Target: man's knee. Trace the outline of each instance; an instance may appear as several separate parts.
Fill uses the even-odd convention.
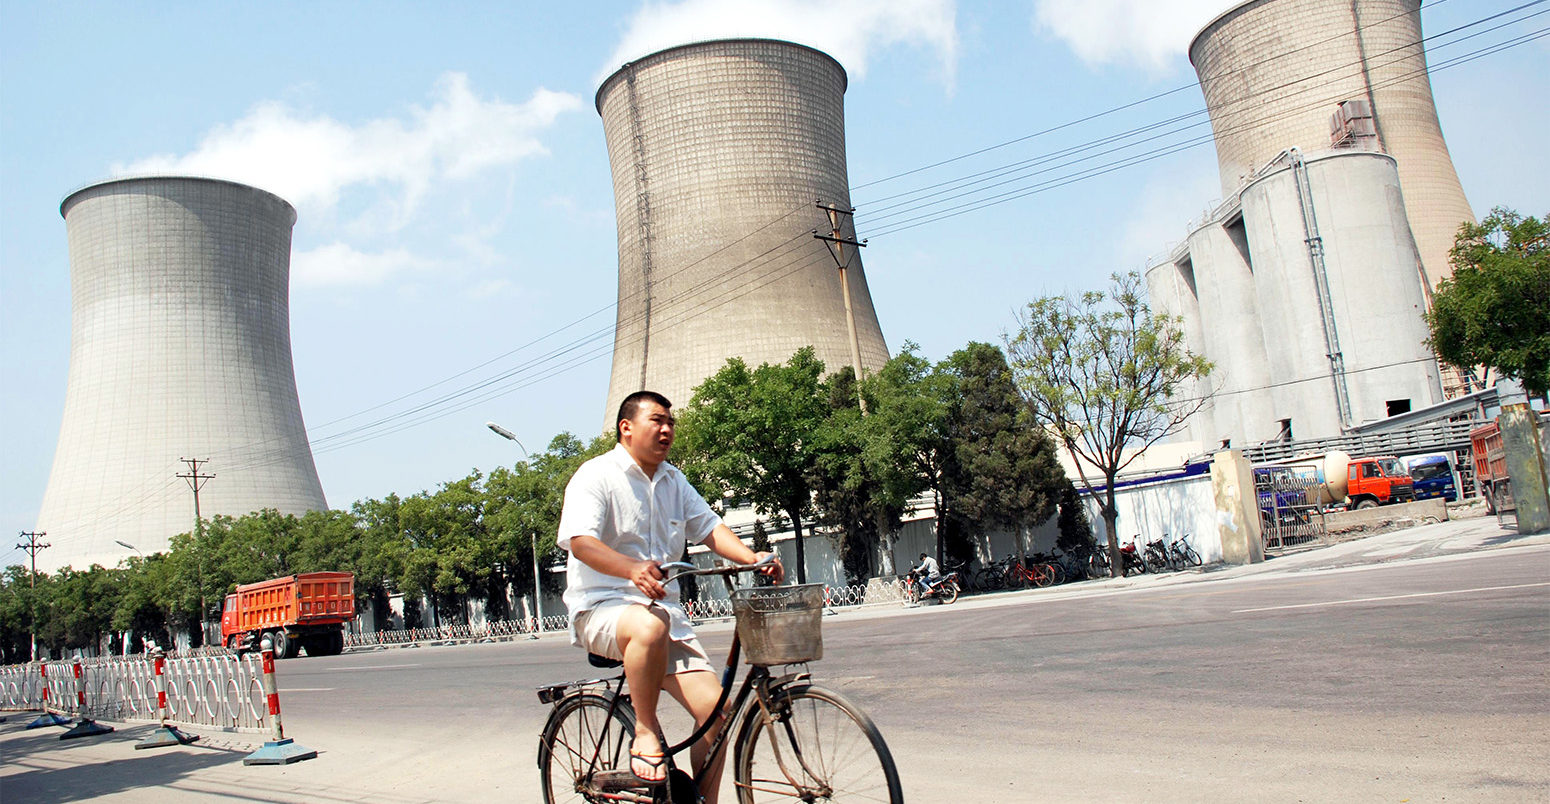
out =
[[[666,644],[670,630],[670,623],[668,613],[660,607],[632,604],[621,613],[617,625],[617,637],[622,647],[626,642],[640,641]]]

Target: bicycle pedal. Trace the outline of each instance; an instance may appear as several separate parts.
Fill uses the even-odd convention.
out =
[[[627,768],[596,771],[592,777],[593,784],[600,793],[614,793],[627,791],[648,789],[652,786],[639,779]]]

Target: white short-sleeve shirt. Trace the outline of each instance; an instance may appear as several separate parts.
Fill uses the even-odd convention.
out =
[[[650,479],[621,444],[611,451],[585,462],[567,484],[558,531],[558,545],[569,551],[572,537],[590,535],[627,557],[664,563],[679,560],[687,545],[703,542],[722,521],[678,469],[664,461]],[[607,600],[624,599],[647,605],[654,603],[628,579],[607,575],[591,568],[571,554],[567,562],[567,587],[563,598],[571,619],[572,644],[581,644],[574,627],[575,616]],[[694,636],[680,602],[677,582],[667,585],[667,597],[657,602],[671,614],[671,638],[680,641]]]

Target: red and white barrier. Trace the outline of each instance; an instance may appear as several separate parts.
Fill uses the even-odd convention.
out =
[[[53,710],[51,704],[47,668],[47,664],[39,662],[39,673],[41,688],[41,700],[44,713],[24,728],[29,729],[39,728],[47,726],[68,726],[72,722],[68,719],[60,717]]]
[[[262,653],[262,685],[266,699],[271,728],[271,740],[265,743],[263,747],[243,759],[244,765],[282,765],[317,757],[317,751],[295,744],[293,740],[284,737],[279,696],[275,675],[273,643],[267,635],[261,643]]]
[[[168,707],[165,676],[166,664],[164,651],[158,647],[151,652],[160,726],[149,735],[135,745],[135,749],[144,749],[188,744],[198,740],[200,736],[184,733],[169,723]]]
[[[59,736],[60,740],[72,739],[90,736],[96,736],[112,732],[114,728],[99,724],[90,718],[87,708],[85,673],[81,660],[78,655],[72,665],[75,680],[77,703],[77,725]]]

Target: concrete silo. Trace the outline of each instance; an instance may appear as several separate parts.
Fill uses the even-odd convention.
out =
[[[1204,354],[1215,364],[1212,375],[1216,397],[1211,405],[1219,432],[1209,445],[1225,439],[1257,441],[1275,438],[1281,430],[1271,406],[1272,377],[1266,358],[1268,345],[1274,341],[1262,332],[1259,302],[1254,289],[1255,272],[1250,264],[1242,221],[1230,210],[1220,220],[1192,231],[1187,240],[1196,283],[1205,344]]]
[[[811,344],[831,372],[853,363],[839,273],[825,243],[812,238],[813,229],[829,230],[828,219],[815,202],[849,208],[843,103],[847,75],[834,59],[817,50],[780,40],[736,39],[694,43],[657,52],[623,66],[602,83],[595,100],[604,125],[615,191],[619,250],[617,327],[606,426],[624,396],[643,387],[662,392],[677,405],[688,404],[693,387],[736,355],[751,364],[784,362],[798,349]],[[888,357],[859,257],[847,246],[849,288],[863,371],[878,368]],[[853,226],[843,217],[843,237],[854,238]]]
[[[1202,355],[1206,353],[1192,262],[1186,252],[1179,261],[1167,260],[1149,267],[1145,275],[1149,305],[1154,313],[1178,318],[1186,347],[1193,354]],[[1214,402],[1208,402],[1206,407],[1190,417],[1186,424],[1186,436],[1191,440],[1215,444]],[[1202,380],[1192,381],[1185,386],[1178,396],[1183,399],[1196,399],[1210,395],[1214,376]]]
[[[194,528],[194,494],[178,473],[190,471],[183,458],[207,459],[197,473],[215,475],[198,491],[201,515],[242,515],[263,507],[296,514],[327,507],[305,433],[293,372],[288,313],[289,259],[295,209],[275,195],[237,183],[184,176],[112,180],[77,191],[63,201],[72,275],[72,342],[68,386],[59,440],[36,528],[47,533],[53,548],[38,555],[51,567],[113,565],[131,553],[120,541],[146,554],[167,548],[171,536]]]
[[[1426,344],[1425,300],[1394,159],[1372,152],[1330,152],[1305,158],[1297,152],[1272,165],[1240,194],[1258,304],[1271,374],[1279,382],[1274,395],[1275,416],[1291,420],[1308,436],[1337,433],[1345,428],[1443,401],[1436,360]]]
[[[1384,152],[1396,158],[1408,218],[1430,286],[1452,273],[1446,257],[1459,224],[1474,219],[1455,171],[1439,123],[1426,68],[1418,0],[1248,0],[1219,15],[1193,39],[1188,53],[1198,75],[1212,123],[1224,196],[1232,196],[1264,165],[1285,149],[1295,147],[1309,154],[1330,147],[1332,142]],[[1348,101],[1361,125],[1345,129],[1354,136],[1343,139],[1332,132],[1332,116]]]

